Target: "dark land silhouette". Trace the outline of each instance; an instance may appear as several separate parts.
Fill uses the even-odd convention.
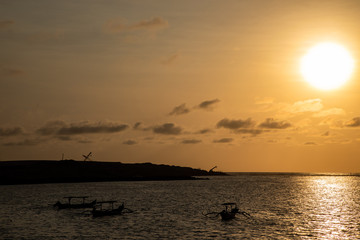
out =
[[[132,163],[88,161],[62,160],[58,161],[52,160],[25,160],[23,161],[4,161],[0,162],[0,184],[4,185],[17,184],[59,183],[82,182],[117,181],[135,181],[158,180],[179,180],[202,179],[197,177],[219,175],[226,175],[225,173],[195,169],[188,167],[172,166],[168,165],[147,163]]]

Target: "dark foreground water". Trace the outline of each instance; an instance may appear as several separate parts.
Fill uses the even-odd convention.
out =
[[[360,176],[324,176],[264,175],[239,175],[228,177],[214,177],[209,180],[191,181],[112,182],[94,183],[54,184],[0,186],[0,239],[360,239]],[[134,211],[123,215],[99,218],[92,218],[86,210],[54,210],[51,205],[69,195],[88,195],[97,200],[118,200]],[[230,201],[237,202],[239,208],[251,214],[251,219],[240,215],[235,220],[221,221],[219,217],[215,218],[205,217],[202,212],[223,210],[219,204]]]

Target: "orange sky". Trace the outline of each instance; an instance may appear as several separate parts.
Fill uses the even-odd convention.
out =
[[[227,1],[100,1],[94,0],[74,1],[0,1],[0,115],[0,160],[41,159],[61,159],[63,152],[66,158],[82,160],[82,155],[92,151],[94,161],[149,162],[209,169],[216,165],[223,171],[351,172],[360,172],[360,85],[358,65],[360,54],[360,2],[356,0],[296,1],[277,0]],[[355,70],[348,82],[340,88],[329,91],[316,89],[304,80],[299,71],[300,58],[313,46],[321,42],[335,42],[344,46],[355,59]]]

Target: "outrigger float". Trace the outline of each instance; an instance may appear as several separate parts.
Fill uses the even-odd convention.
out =
[[[236,203],[229,202],[227,203],[220,204],[226,208],[220,212],[209,212],[203,215],[208,216],[214,216],[216,217],[220,215],[223,221],[224,220],[230,220],[235,218],[236,214],[241,214],[247,217],[252,217],[248,213],[244,211],[240,211],[237,207]]]
[[[69,196],[64,198],[68,199],[68,203],[62,203],[59,201],[56,202],[53,206],[59,209],[65,209],[70,208],[74,209],[85,208],[92,208],[95,206],[96,202],[96,200],[95,200],[91,202],[85,202],[85,198],[86,199],[89,197],[87,196]],[[72,198],[73,199],[82,199],[82,203],[71,203]]]
[[[99,201],[101,202],[97,202],[97,203],[93,208],[91,212],[93,216],[93,217],[110,216],[115,215],[119,215],[123,213],[125,209],[128,213],[133,211],[129,209],[124,207],[124,203],[122,203],[119,207],[115,208],[114,207],[114,203],[118,202],[116,201]],[[107,208],[103,208],[103,204],[107,204],[108,206]]]

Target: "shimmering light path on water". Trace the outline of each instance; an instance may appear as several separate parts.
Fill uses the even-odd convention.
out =
[[[233,239],[256,238],[291,239],[360,239],[360,177],[355,176],[248,175],[244,174],[230,177],[215,177],[208,181],[126,182],[27,185],[9,186],[0,186],[0,239],[194,239]],[[136,212],[117,216],[93,219],[86,210],[53,210],[52,204],[68,195],[88,195],[97,200],[114,200],[124,201],[126,206]],[[222,210],[220,203],[236,201],[239,208],[251,214],[251,219],[240,215],[236,219],[224,222],[217,218],[210,218],[203,216],[202,212]]]

